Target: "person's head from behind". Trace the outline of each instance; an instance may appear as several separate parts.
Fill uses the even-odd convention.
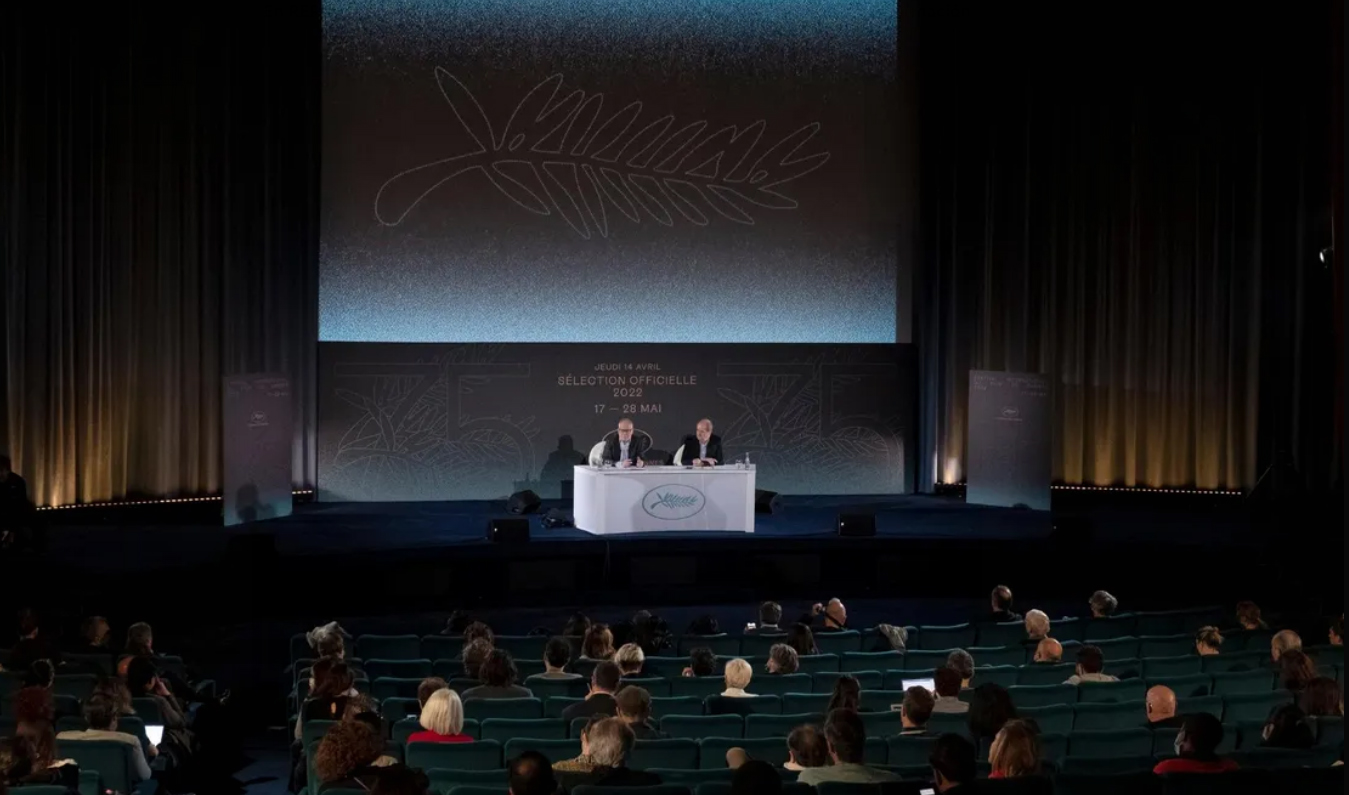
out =
[[[819,653],[810,626],[800,623],[795,623],[787,630],[787,643],[800,655],[813,655]]]
[[[126,643],[126,650],[128,654],[140,656],[153,654],[153,629],[147,622],[137,622],[130,625],[127,630]]]
[[[595,623],[589,627],[584,637],[582,645],[582,656],[596,660],[609,660],[614,653],[612,632],[607,624]]]
[[[589,617],[582,613],[576,612],[569,617],[563,629],[563,636],[570,637],[583,638],[586,634],[591,625]]]
[[[933,713],[935,702],[933,695],[926,688],[919,686],[911,686],[905,690],[901,708],[901,719],[905,728],[921,728],[925,726]]]
[[[627,722],[619,718],[606,718],[593,726],[588,736],[591,760],[595,765],[607,767],[619,767],[623,765],[635,742],[635,736]]]
[[[737,767],[732,774],[730,791],[732,795],[776,795],[782,791],[782,777],[770,763],[760,760],[749,760]]]
[[[36,766],[38,754],[30,737],[18,734],[0,739],[0,789],[4,789],[7,783],[19,784],[26,778],[32,774]]]
[[[966,651],[962,649],[955,649],[947,656],[946,666],[960,673],[962,680],[962,687],[968,687],[974,675],[975,662],[972,656]]]
[[[384,752],[384,740],[368,722],[361,720],[339,721],[331,727],[320,742],[314,757],[314,770],[320,782],[339,781],[358,769],[373,764]]]
[[[991,606],[993,612],[1011,612],[1013,603],[1013,594],[1010,588],[1005,585],[998,585],[992,591],[990,597]]]
[[[1024,624],[1028,639],[1040,639],[1048,636],[1050,629],[1050,621],[1048,615],[1042,611],[1036,609],[1027,612],[1024,618]]]
[[[1177,707],[1177,699],[1173,689],[1163,685],[1155,685],[1147,690],[1145,696],[1145,712],[1149,723],[1154,723],[1169,719],[1176,715]]]
[[[823,767],[829,764],[829,748],[824,735],[815,725],[805,724],[793,729],[788,736],[787,741],[790,759],[802,768],[816,767]]]
[[[33,724],[40,723],[52,723],[55,719],[55,710],[53,697],[50,689],[39,687],[23,687],[14,692],[12,699],[13,714],[16,722]]]
[[[1292,704],[1284,704],[1273,709],[1262,731],[1263,747],[1302,749],[1311,748],[1315,743],[1315,733],[1301,708]]]
[[[494,645],[495,637],[493,630],[486,623],[479,621],[472,621],[465,628],[462,635],[463,641],[466,645],[476,640],[484,640],[490,645]]]
[[[1218,718],[1206,712],[1198,712],[1185,717],[1182,727],[1175,740],[1175,749],[1179,757],[1206,760],[1210,760],[1216,757],[1216,749],[1222,741],[1224,734],[1222,725]]]
[[[1217,627],[1211,625],[1202,627],[1195,634],[1195,652],[1201,656],[1209,656],[1219,654],[1224,639]]]
[[[864,724],[855,709],[830,709],[825,722],[824,732],[833,764],[863,764],[866,735]]]
[[[462,733],[464,718],[462,701],[456,692],[448,688],[441,688],[430,695],[420,712],[419,723],[422,728],[442,736],[458,735]]]
[[[1273,635],[1271,639],[1271,658],[1273,662],[1279,662],[1283,654],[1290,651],[1302,651],[1302,642],[1300,636],[1293,630],[1281,630]]]
[[[1030,724],[1021,720],[1009,720],[997,734],[990,747],[989,760],[992,770],[999,773],[1004,778],[1013,778],[1038,774],[1040,772],[1041,756],[1038,734]]]
[[[768,673],[777,674],[789,674],[796,673],[799,669],[799,656],[795,649],[784,643],[778,643],[771,646],[767,666]]]
[[[1235,611],[1238,622],[1241,628],[1247,630],[1264,629],[1265,625],[1260,607],[1252,601],[1241,601],[1236,606]]]
[[[608,660],[598,663],[592,673],[591,682],[591,690],[596,693],[604,693],[613,694],[618,688],[621,678],[621,671],[617,665]]]
[[[331,657],[339,659],[345,658],[345,637],[340,630],[321,633],[316,639],[315,650],[320,656]]]
[[[1016,718],[1017,714],[1010,695],[1006,689],[995,683],[984,683],[973,689],[969,702],[968,719],[969,729],[972,737],[978,739],[995,737],[1008,720]]]
[[[316,661],[311,670],[312,685],[309,697],[317,699],[331,699],[346,695],[353,688],[355,679],[354,673],[343,659],[332,657],[325,657]],[[133,693],[138,692],[132,685]]]
[[[429,780],[426,774],[419,769],[399,765],[385,768],[376,779],[372,791],[372,795],[426,795],[429,789]]]
[[[716,656],[709,647],[698,647],[691,650],[689,660],[689,674],[696,677],[709,676],[714,675],[716,668]]]
[[[152,661],[145,657],[134,657],[128,664],[126,680],[133,697],[139,697],[154,690],[158,683],[158,673]]]
[[[765,626],[774,627],[779,626],[782,618],[782,608],[780,604],[772,601],[766,601],[761,604],[759,608],[759,616],[760,628]]]
[[[1063,650],[1060,642],[1052,638],[1043,638],[1039,642],[1036,647],[1033,658],[1033,662],[1038,663],[1048,663],[1052,664],[1061,662]]]
[[[590,756],[589,745],[590,733],[594,726],[603,720],[609,719],[614,717],[606,714],[595,713],[591,715],[581,729],[580,734],[582,756]]]
[[[88,646],[95,647],[106,647],[110,633],[110,627],[106,618],[102,616],[91,616],[82,623],[81,634]]]
[[[1089,644],[1080,648],[1077,655],[1077,666],[1076,670],[1078,675],[1100,674],[1104,669],[1104,657],[1100,646]]]
[[[835,597],[830,599],[826,605],[824,611],[827,623],[837,627],[841,627],[846,626],[847,616],[846,607],[840,598]]]
[[[626,643],[614,653],[613,660],[620,668],[625,676],[635,676],[640,675],[645,661],[645,655],[641,647],[635,643]]]
[[[112,701],[120,715],[134,715],[135,711],[132,705],[130,690],[121,678],[109,676],[111,677],[101,677],[95,685],[91,695],[104,696]]]
[[[710,614],[703,614],[691,621],[686,630],[686,634],[693,636],[703,636],[719,634],[719,624],[715,617]]]
[[[464,646],[462,657],[464,674],[469,679],[482,679],[481,668],[493,651],[493,646],[484,639],[476,639]]]
[[[1342,689],[1336,680],[1328,677],[1318,676],[1309,681],[1299,697],[1299,703],[1306,715],[1314,717],[1343,716],[1343,700]]]
[[[1288,650],[1281,655],[1279,661],[1279,675],[1280,687],[1296,693],[1301,692],[1318,674],[1317,669],[1311,658],[1300,650]]]
[[[515,684],[518,674],[516,667],[509,652],[503,649],[493,649],[483,662],[479,672],[479,677],[484,685],[496,687],[509,687]]]
[[[24,687],[38,687],[50,689],[53,685],[56,671],[50,660],[44,659],[33,660],[24,676]]]
[[[1105,590],[1098,590],[1092,594],[1089,600],[1089,607],[1094,618],[1107,617],[1113,615],[1117,607],[1117,599]]]
[[[860,702],[860,683],[854,676],[843,674],[835,682],[830,700],[827,709],[831,713],[836,710],[857,710]]]
[[[944,792],[953,787],[974,781],[976,777],[977,762],[975,746],[966,738],[956,734],[948,733],[939,737],[933,745],[929,758],[929,763],[933,772],[933,778],[939,792]]]
[[[752,667],[747,661],[741,658],[734,658],[727,663],[724,674],[724,681],[728,689],[745,690],[750,684],[752,677]]]
[[[570,661],[571,650],[570,645],[563,637],[551,637],[545,646],[544,653],[544,660],[547,671],[562,672]]]
[[[622,689],[615,697],[617,708],[617,716],[629,724],[641,724],[649,720],[652,708],[651,697],[648,691],[643,688],[630,685]]]
[[[944,666],[935,670],[934,677],[934,688],[937,696],[946,698],[957,697],[962,689],[963,681],[960,672],[948,666]]]
[[[83,715],[91,730],[108,731],[115,731],[119,714],[118,704],[112,699],[102,695],[94,695],[85,701],[83,708]]]
[[[558,788],[550,762],[546,756],[536,750],[527,750],[509,761],[509,795],[553,795]]]
[[[423,679],[419,684],[417,694],[419,707],[424,707],[432,694],[444,688],[448,687],[448,683],[441,677],[430,677]]]

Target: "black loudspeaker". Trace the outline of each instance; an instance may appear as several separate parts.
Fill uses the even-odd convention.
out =
[[[507,510],[513,514],[531,514],[537,512],[541,506],[541,497],[531,490],[526,490],[514,493],[508,498]]]
[[[574,526],[574,521],[571,515],[558,508],[554,508],[549,510],[542,520],[543,526],[548,529],[564,528]]]
[[[780,501],[778,493],[769,490],[755,489],[755,514],[772,514],[780,510]]]
[[[520,543],[530,541],[530,522],[526,519],[516,518],[490,519],[487,528],[487,539],[494,543]]]
[[[837,520],[837,534],[842,537],[872,537],[876,536],[875,515],[866,513],[839,513]]]

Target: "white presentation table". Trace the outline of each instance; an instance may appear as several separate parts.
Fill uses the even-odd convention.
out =
[[[754,532],[755,472],[753,468],[740,469],[728,465],[697,469],[674,466],[655,466],[620,468],[574,466],[574,515],[576,527],[596,535],[638,532],[680,531],[704,530]]]

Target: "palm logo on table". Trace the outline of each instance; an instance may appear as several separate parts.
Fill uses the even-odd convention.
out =
[[[651,516],[658,519],[677,520],[688,518],[700,512],[705,504],[705,497],[699,490],[693,487],[679,484],[668,484],[651,489],[644,497],[642,503],[644,510]]]

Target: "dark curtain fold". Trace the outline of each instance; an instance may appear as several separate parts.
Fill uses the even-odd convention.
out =
[[[1163,18],[1131,6],[1106,25],[1100,6],[922,2],[919,44],[922,208],[919,317],[923,485],[964,480],[969,369],[1045,372],[1054,384],[1053,473],[1058,482],[1134,486],[1250,487],[1283,451],[1309,486],[1326,487],[1331,472],[1333,405],[1332,279],[1316,255],[1329,238],[1328,124],[1328,2],[1268,7],[1259,15],[1231,15],[1217,9],[1168,6]]]
[[[0,449],[8,449],[40,505],[220,492],[221,373],[279,371],[293,378],[296,418],[294,482],[298,486],[314,483],[314,341],[316,337],[317,190],[320,11],[316,0],[275,4],[243,3],[209,7],[184,6],[172,15],[145,3],[111,2],[85,10],[12,3],[1,13],[0,116],[0,198],[4,235],[0,245],[0,369],[4,374]]]

